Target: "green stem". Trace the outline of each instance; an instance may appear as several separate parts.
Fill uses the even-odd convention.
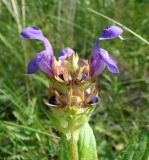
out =
[[[77,141],[74,137],[73,133],[71,133],[71,137],[69,141],[70,151],[71,156],[71,160],[78,160],[78,152]]]

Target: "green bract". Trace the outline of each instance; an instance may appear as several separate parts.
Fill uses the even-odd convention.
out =
[[[91,114],[94,109],[94,107],[90,108],[81,108],[79,109],[74,107],[68,108],[58,108],[50,107],[51,111],[51,115],[50,113],[51,119],[54,125],[57,130],[63,133],[67,136],[67,139],[70,139],[71,135],[72,131],[73,133],[74,137],[77,141],[79,134],[80,130],[84,125],[88,121]]]

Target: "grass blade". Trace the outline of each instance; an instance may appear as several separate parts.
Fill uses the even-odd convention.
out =
[[[130,29],[122,24],[111,18],[105,15],[90,8],[87,8],[90,12],[95,13],[95,14],[100,16],[118,25],[132,34],[144,42],[149,45],[149,41],[148,41],[135,32]]]

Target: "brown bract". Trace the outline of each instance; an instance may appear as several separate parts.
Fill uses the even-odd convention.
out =
[[[88,61],[84,59],[80,59],[77,53],[75,53],[71,55],[66,57],[65,59],[60,61],[56,61],[56,59],[54,59],[53,64],[53,71],[54,77],[50,78],[49,89],[49,93],[50,97],[55,97],[56,104],[53,105],[51,101],[48,105],[48,106],[52,106],[59,107],[63,108],[64,107],[70,108],[75,106],[76,108],[80,108],[91,107],[93,103],[90,103],[92,97],[97,96],[97,90],[94,81],[90,75],[90,65]]]

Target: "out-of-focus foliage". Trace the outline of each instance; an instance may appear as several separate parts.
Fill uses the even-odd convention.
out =
[[[41,28],[50,41],[54,49],[56,55],[63,48],[68,46],[72,48],[83,57],[89,57],[91,52],[92,45],[96,38],[100,36],[100,31],[108,25],[114,24],[113,23],[89,11],[88,8],[90,8],[114,19],[146,39],[149,39],[149,4],[147,0],[118,0],[120,1],[112,0],[49,0],[45,1],[37,0],[1,0],[0,5],[0,95],[0,159],[9,160],[39,160],[58,159],[59,145],[59,133],[53,129],[51,124],[49,110],[43,103],[43,98],[48,98],[48,79],[41,73],[31,76],[26,75],[26,68],[29,61],[37,52],[41,51],[43,47],[41,43],[37,41],[22,40],[19,35],[22,28],[33,25]],[[124,30],[123,37],[127,40],[121,41],[118,39],[103,42],[99,45],[108,50],[111,55],[116,58],[120,70],[120,74],[114,76],[106,70],[98,77],[97,81],[99,85],[100,104],[97,106],[90,122],[95,134],[97,142],[97,148],[100,160],[112,160],[126,145],[131,137],[133,137],[137,132],[143,128],[147,128],[149,124],[149,57],[148,53],[149,46],[139,39],[128,32]]]
[[[148,160],[149,158],[149,132],[145,131],[141,132],[143,133],[140,133],[136,136],[131,139],[128,145],[125,150],[121,153],[117,160],[127,160],[125,159],[130,160]]]

